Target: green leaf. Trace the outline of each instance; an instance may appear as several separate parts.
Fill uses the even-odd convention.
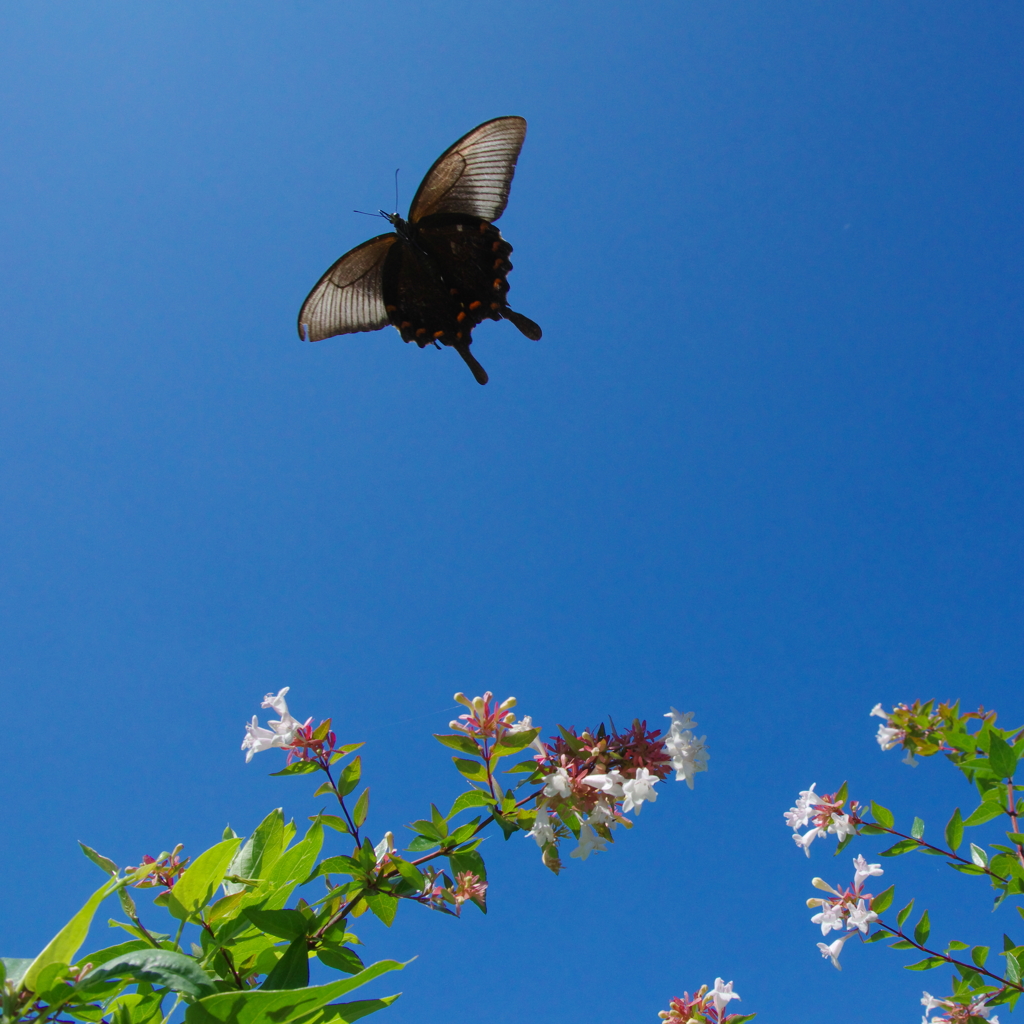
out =
[[[233,857],[226,874],[249,879],[257,879],[263,877],[262,872],[268,871],[281,855],[284,841],[284,821],[282,809],[278,807],[265,817]],[[239,883],[224,881],[223,886],[226,895],[244,891],[246,887]]]
[[[955,870],[961,873],[973,875],[985,875],[985,869],[980,868],[973,864],[961,864],[950,862],[946,863]]]
[[[488,779],[485,766],[479,762],[461,758],[455,757],[452,759],[458,771],[469,781],[486,783]]]
[[[180,920],[186,920],[207,904],[222,881],[242,841],[236,838],[222,841],[199,855],[180,877],[168,897],[167,908],[172,915]]]
[[[153,948],[150,944],[138,939],[116,944],[112,946],[93,951],[77,957],[79,964],[90,963],[96,968],[120,956],[140,950]]]
[[[969,949],[969,944],[958,940],[951,940],[947,946],[947,951],[959,951]]]
[[[871,810],[876,822],[886,828],[890,829],[894,827],[894,817],[891,811],[873,801],[871,803]]]
[[[913,908],[914,900],[911,900],[897,915],[897,926],[902,929],[905,922],[909,916]]]
[[[874,897],[871,901],[870,909],[876,913],[880,914],[885,912],[893,902],[895,885],[891,885],[886,890]]]
[[[929,912],[925,910],[914,930],[914,938],[918,945],[924,945],[927,940],[930,933],[930,925]]]
[[[540,728],[524,730],[520,732],[508,734],[495,744],[491,751],[491,758],[495,759],[522,751],[526,747],[540,734]]]
[[[368,907],[386,926],[390,927],[397,911],[398,899],[389,894],[369,889],[364,895]]]
[[[29,967],[33,963],[32,958],[0,958],[0,974],[16,988],[19,987]]]
[[[448,821],[461,811],[471,807],[492,806],[495,802],[488,792],[477,789],[472,789],[461,794],[454,802],[450,811],[447,816]]]
[[[457,829],[451,835],[445,845],[457,845],[471,838],[475,833],[479,824],[479,818],[476,818],[471,821],[464,824]]]
[[[425,878],[421,871],[414,865],[393,854],[391,858],[391,863],[398,871],[401,877],[417,891],[422,891],[425,886]]]
[[[448,855],[453,875],[466,871],[470,871],[476,874],[482,881],[486,881],[487,876],[484,862],[480,854],[475,851],[459,851]]]
[[[285,776],[302,775],[321,770],[319,764],[314,761],[304,761],[300,760],[294,762],[277,772],[270,773],[271,776]]]
[[[987,957],[991,949],[986,946],[974,946],[971,951],[971,956],[975,965],[980,968],[984,968]]]
[[[746,1015],[732,1015],[727,1018],[730,1024],[744,1024],[755,1019],[756,1014],[748,1014]]]
[[[256,908],[245,908],[244,916],[261,931],[277,938],[292,940],[307,935],[312,921],[298,910],[291,909],[264,910]]]
[[[113,880],[109,880],[91,895],[85,904],[30,963],[22,979],[22,986],[26,989],[34,992],[40,974],[44,968],[54,963],[70,964],[87,936],[95,912],[102,900],[115,891],[116,884]]]
[[[912,824],[911,835],[914,839],[922,839],[925,831],[925,824],[921,818],[915,817]]]
[[[87,991],[98,983],[115,978],[131,978],[137,981],[163,986],[192,999],[198,999],[216,992],[213,979],[198,966],[193,958],[168,950],[150,948],[131,952],[115,958],[88,972],[76,987],[81,990]]]
[[[930,970],[945,964],[946,960],[942,957],[938,956],[931,956],[914,964],[906,965],[904,969],[915,971],[921,971]]]
[[[119,868],[113,861],[99,853],[85,844],[79,841],[79,845],[84,853],[88,858],[105,872],[115,877],[119,874]]]
[[[286,990],[305,989],[309,982],[309,947],[304,935],[292,941],[282,956],[260,986],[260,991],[273,990]]]
[[[1021,967],[1019,959],[1011,952],[1005,953],[1006,963],[1006,969],[1007,977],[1013,984],[1019,984],[1021,980]]]
[[[443,832],[439,832],[435,827],[433,822],[425,819],[420,819],[415,821],[408,827],[424,836],[433,839],[439,840],[447,835],[447,827],[445,824]]]
[[[435,739],[444,745],[470,755],[471,756],[481,756],[481,751],[477,743],[464,734],[433,734]]]
[[[436,835],[442,838],[448,837],[448,828],[447,821],[435,805],[431,803],[431,821]]]
[[[945,828],[945,838],[950,850],[955,853],[962,842],[964,825],[959,808],[956,808]]]
[[[413,839],[407,846],[407,850],[412,853],[425,852],[439,846],[439,841],[431,839],[428,837],[420,835]]]
[[[1005,740],[993,733],[991,737],[989,749],[989,761],[994,772],[1000,779],[1011,779],[1014,775],[1018,761],[1017,755]]]
[[[972,862],[979,867],[985,868],[988,863],[988,857],[985,850],[971,842],[970,849]]]
[[[972,813],[963,823],[965,827],[970,827],[980,825],[994,819],[1004,812],[1000,802],[985,800]]]
[[[368,812],[370,790],[368,786],[362,793],[358,799],[352,814],[353,822],[357,828],[361,827],[365,822]]]
[[[885,829],[882,826],[875,824],[869,822],[861,825],[857,834],[861,836],[869,836],[887,834]]]
[[[318,958],[327,966],[335,970],[339,970],[348,974],[356,974],[365,968],[362,961],[354,951],[346,947],[323,947],[317,951]]]
[[[899,950],[912,949],[917,948],[910,942],[902,939],[890,944],[890,948]]]
[[[267,874],[266,879],[270,886],[278,890],[290,883],[297,883],[306,879],[320,851],[323,841],[323,830],[319,822],[314,822],[302,840],[290,849],[285,850]],[[256,895],[263,889],[262,885]]]
[[[372,965],[351,978],[340,979],[328,984],[295,990],[273,991],[261,990],[229,991],[206,997],[188,1007],[184,1018],[188,1024],[284,1024],[318,1010],[337,998],[388,972],[403,968],[404,964],[391,960],[385,960]]]
[[[356,757],[341,772],[337,786],[338,792],[341,796],[346,796],[354,790],[359,784],[361,777],[361,757]]]
[[[1016,845],[1024,845],[1024,834],[1013,832],[1007,832],[1006,835],[1009,840]]]
[[[309,820],[314,821],[318,820],[324,825],[334,830],[344,834],[351,834],[347,822],[342,818],[335,815],[320,814],[316,816],[310,816]]]
[[[905,854],[919,848],[918,843],[913,839],[905,839],[899,841],[891,847],[881,852],[880,856],[890,857]]]
[[[316,870],[309,880],[319,876],[338,873],[349,875],[354,878],[363,876],[365,872],[360,862],[351,857],[343,855],[337,855],[325,859],[317,866]]]
[[[296,1024],[348,1024],[390,1005],[398,999],[400,994],[375,999],[355,1001],[347,1003],[331,1004],[311,1015],[301,1018]]]

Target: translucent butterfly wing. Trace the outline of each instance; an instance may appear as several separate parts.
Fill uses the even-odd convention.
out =
[[[422,181],[410,207],[409,221],[414,224],[427,215],[440,213],[463,213],[492,222],[500,217],[506,206],[517,160],[526,134],[526,120],[512,115],[488,121],[474,129],[448,149],[434,164]]]
[[[389,322],[382,292],[382,277],[384,262],[391,247],[398,238],[394,233],[388,233],[371,239],[345,254],[329,268],[307,297],[299,313],[298,328],[300,339],[317,341],[340,334],[377,330]]]

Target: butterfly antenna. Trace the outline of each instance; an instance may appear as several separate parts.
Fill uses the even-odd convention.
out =
[[[395,194],[396,198],[395,203],[395,209],[397,213],[399,206],[398,178],[400,168],[396,168],[395,173]]]
[[[365,215],[373,217],[378,217],[382,215],[379,213],[368,213],[364,211],[354,210],[352,211],[358,214]]]

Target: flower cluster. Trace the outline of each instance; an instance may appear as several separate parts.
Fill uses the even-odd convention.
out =
[[[999,1016],[991,1016],[991,1008],[986,1005],[986,996],[964,1005],[933,997],[926,991],[922,995],[921,1004],[926,1008],[922,1020],[922,1024],[972,1024],[979,1019],[987,1021],[991,1024],[999,1024]],[[944,1013],[935,1017],[928,1016],[937,1009],[942,1009]]]
[[[708,986],[704,985],[691,997],[689,993],[671,1000],[669,1010],[659,1012],[658,1016],[668,1024],[725,1024],[750,1019],[739,1015],[724,1013],[730,1001],[740,999],[739,994],[733,991],[733,982],[726,983],[720,978],[716,978],[714,988],[709,991]]]
[[[450,727],[464,733],[474,740],[487,740],[498,743],[504,735],[518,733],[534,728],[530,717],[526,717],[517,723],[513,709],[517,703],[516,698],[510,697],[500,703],[495,703],[493,693],[487,691],[483,695],[471,699],[461,692],[455,694],[454,699],[468,709],[468,713],[449,723]],[[538,752],[543,753],[542,748],[538,747]]]
[[[845,925],[848,934],[830,944],[819,942],[818,947],[824,957],[829,958],[837,969],[841,969],[838,958],[846,940],[856,933],[866,934],[871,923],[878,920],[878,916],[871,908],[872,894],[863,891],[864,884],[869,877],[883,875],[883,870],[879,864],[869,864],[861,854],[853,860],[855,871],[853,885],[846,889],[835,889],[818,876],[812,880],[813,887],[831,894],[829,898],[812,898],[807,901],[808,908],[819,908],[819,912],[811,918],[812,922],[819,925],[823,936],[827,936],[830,931],[842,931]]]
[[[843,809],[847,802],[843,790],[836,794],[817,795],[814,791],[815,783],[807,790],[801,791],[794,807],[784,813],[786,824],[794,830],[793,840],[810,857],[810,845],[817,838],[826,834],[835,834],[841,841],[856,834],[857,826],[863,822],[858,815],[859,805],[857,801],[850,801],[844,813]],[[799,829],[811,825],[806,833],[798,834]]]
[[[673,720],[667,737],[663,738],[660,730],[649,730],[646,722],[636,720],[625,733],[604,726],[577,734],[575,730],[565,729],[547,745],[536,744],[542,752],[535,757],[539,769],[534,777],[543,784],[532,829],[527,833],[541,848],[544,863],[557,873],[560,868],[557,843],[571,832],[579,841],[571,856],[585,861],[592,852],[602,852],[613,839],[611,833],[618,825],[631,826],[627,813],[639,815],[645,802],[656,802],[655,785],[676,771],[676,779],[693,788],[693,775],[707,769],[708,754],[703,737],[696,739],[690,730],[695,724],[690,713],[683,715],[673,708],[666,716]]]
[[[181,859],[180,854],[183,848],[183,844],[179,844],[169,853],[164,851],[157,859],[145,854],[139,867],[126,867],[126,874],[131,874],[149,866],[149,870],[134,883],[135,887],[144,888],[163,886],[166,892],[171,890],[177,880],[184,871],[188,865],[190,858]]]
[[[302,724],[289,713],[285,697],[291,687],[284,687],[276,695],[267,693],[260,707],[272,708],[281,718],[268,721],[269,728],[260,727],[257,715],[246,726],[246,733],[241,749],[247,751],[246,762],[250,761],[255,754],[271,748],[280,748],[287,752],[289,765],[293,759],[315,761],[326,767],[330,762],[335,751],[336,735],[331,729],[331,720],[327,719],[314,729],[311,717]]]
[[[902,761],[911,766],[917,766],[917,756],[928,757],[940,752],[948,755],[955,753],[956,747],[950,745],[949,736],[962,731],[969,720],[994,723],[997,715],[980,707],[977,712],[960,713],[958,704],[943,703],[936,705],[933,699],[925,702],[919,700],[911,704],[899,703],[890,711],[885,711],[880,703],[875,705],[869,714],[885,720],[878,728],[876,740],[884,752],[900,745],[907,751]]]

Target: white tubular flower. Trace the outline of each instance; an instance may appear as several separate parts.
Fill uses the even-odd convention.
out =
[[[549,813],[545,807],[539,807],[537,812],[533,828],[525,835],[535,840],[538,846],[542,848],[549,843],[554,843],[556,838],[550,819]]]
[[[850,908],[847,924],[848,930],[858,929],[862,933],[867,933],[869,925],[878,919],[878,914],[867,908],[866,903],[864,899],[860,899],[855,907]]]
[[[597,835],[589,825],[583,823],[580,833],[579,844],[576,849],[571,852],[570,856],[585,861],[589,856],[591,852],[603,852],[607,847],[607,841]]]
[[[261,706],[265,708],[271,708],[281,716],[280,720],[269,720],[270,729],[265,729],[259,725],[257,716],[253,716],[251,722],[246,724],[246,735],[240,748],[247,751],[246,762],[250,762],[254,754],[274,747],[283,748],[291,745],[301,724],[290,715],[285,699],[290,687],[280,689],[277,695],[267,694]]]
[[[545,797],[553,797],[568,798],[571,794],[571,784],[569,779],[567,770],[563,767],[558,767],[555,772],[546,777],[543,793]]]
[[[698,723],[693,720],[693,712],[682,713],[678,711],[674,707],[670,707],[670,712],[663,716],[672,719],[670,727],[671,729],[679,732],[697,727]]]
[[[509,728],[509,733],[513,734],[531,730],[536,727],[533,724],[531,716],[524,716],[521,720],[514,722]],[[547,753],[538,735],[529,745],[533,749],[539,754],[543,756]]]
[[[869,714],[869,716],[876,716],[888,720],[889,716],[887,712],[882,707],[881,703],[876,703]]]
[[[817,948],[821,951],[822,957],[830,959],[834,967],[839,970],[843,969],[839,963],[839,959],[844,943],[851,937],[852,933],[848,932],[847,934],[828,945],[822,942],[817,943]]]
[[[599,799],[594,808],[586,819],[587,823],[594,825],[607,825],[610,829],[614,829],[618,823],[615,817],[613,807],[603,799]]]
[[[849,814],[839,814],[833,813],[830,818],[827,830],[829,834],[836,834],[840,842],[848,836],[856,835],[856,827],[851,823]]]
[[[639,768],[635,779],[625,781],[622,785],[623,797],[623,812],[628,812],[635,809],[635,813],[639,815],[644,801],[655,802],[658,797],[653,788],[659,779],[646,768]]]
[[[918,761],[914,756],[912,751],[908,750],[901,762],[915,768],[918,765]]]
[[[869,877],[882,875],[884,872],[880,864],[868,864],[863,855],[859,855],[852,861],[855,868],[854,884],[854,888],[859,891],[864,881]]]
[[[802,835],[794,833],[793,838],[796,844],[805,852],[806,856],[810,857],[810,845],[816,838],[824,834],[823,830],[819,828],[813,828]]]
[[[823,904],[823,910],[811,918],[812,923],[820,925],[823,937],[833,930],[843,930],[844,918],[842,905]]]
[[[676,781],[685,781],[690,789],[694,788],[694,775],[707,769],[707,763],[710,756],[705,745],[706,735],[698,739],[688,730],[680,730],[674,722],[664,744],[664,750],[670,756],[672,768],[676,770]]]
[[[812,783],[808,790],[800,792],[794,807],[783,814],[787,825],[795,830],[808,824],[815,808],[819,801],[819,797],[814,791],[816,783]]]
[[[731,1000],[741,998],[738,993],[733,992],[733,982],[726,983],[720,978],[716,978],[714,988],[710,994],[717,1013],[718,1019],[722,1019],[723,1013]]]
[[[884,725],[880,725],[876,734],[876,740],[884,752],[896,746],[902,741],[904,734],[903,730],[894,728]]]
[[[593,787],[617,799],[621,799],[624,795],[623,786],[627,780],[616,770],[605,774],[597,773],[586,776],[582,781],[586,785]]]
[[[392,832],[387,831],[380,843],[374,849],[375,858],[377,865],[381,863],[387,855],[394,852],[394,837]]]
[[[935,1010],[948,1008],[952,1005],[946,1000],[939,999],[930,995],[927,991],[924,991],[920,1001],[925,1009],[924,1021],[928,1021],[928,1015]]]

